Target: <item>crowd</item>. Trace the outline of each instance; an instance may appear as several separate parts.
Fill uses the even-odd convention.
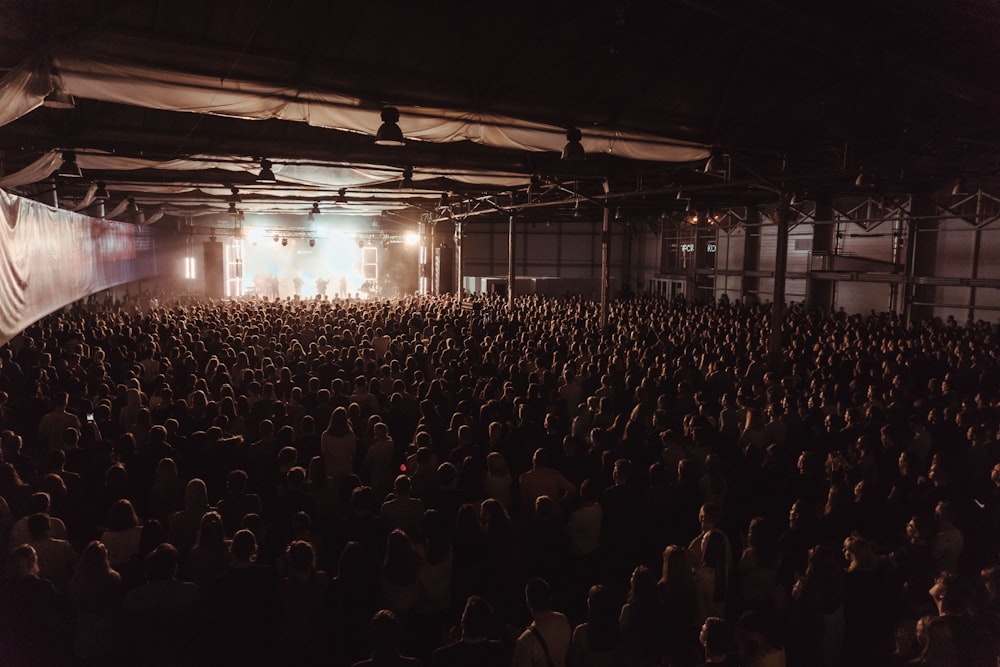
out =
[[[267,664],[487,666],[740,665],[744,667],[894,665],[993,667],[1000,649],[1000,349],[996,328],[987,323],[930,322],[909,326],[894,315],[808,312],[793,306],[782,322],[782,354],[768,357],[770,307],[736,302],[697,304],[641,297],[612,302],[604,328],[595,302],[520,296],[511,306],[493,297],[418,297],[389,301],[267,299],[174,302],[142,307],[90,301],[48,316],[0,348],[0,539],[6,575],[0,580],[0,663],[15,665],[246,665]]]

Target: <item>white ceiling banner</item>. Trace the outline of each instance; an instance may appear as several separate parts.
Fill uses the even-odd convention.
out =
[[[251,120],[280,119],[339,130],[374,135],[381,124],[381,109],[361,108],[357,97],[328,91],[305,90],[163,70],[63,51],[50,63],[36,56],[8,74],[0,84],[0,99],[7,101],[11,110],[0,114],[0,125],[11,121],[40,104],[43,96],[52,89],[50,70],[55,69],[65,91],[77,97],[171,111],[213,114]],[[440,108],[399,106],[401,130],[408,139],[441,143],[468,141],[507,149],[560,152],[566,143],[565,128],[501,115],[464,112]],[[710,151],[704,145],[651,135],[581,127],[584,149],[634,159],[670,162],[687,162],[706,158]]]

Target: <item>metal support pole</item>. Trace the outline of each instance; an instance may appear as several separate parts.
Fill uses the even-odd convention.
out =
[[[812,252],[814,256],[819,255],[824,258],[823,269],[828,269],[834,266],[829,255],[835,251],[835,238],[836,226],[833,221],[833,211],[831,201],[827,198],[821,198],[816,201],[815,221],[813,225],[812,246]],[[834,281],[818,279],[811,276],[807,281],[808,307],[815,310],[830,311],[833,307],[835,285]],[[809,268],[812,272],[816,268],[810,264]]]
[[[892,253],[891,257],[894,265],[899,265],[902,253],[903,231],[903,216],[901,212],[893,221],[893,227],[891,239],[892,243]],[[897,313],[899,310],[899,284],[893,281],[890,285],[890,301],[889,308],[891,313]]]
[[[516,247],[515,228],[515,216],[510,214],[508,220],[508,311],[512,311],[515,292],[515,251]]]
[[[436,263],[435,232],[436,222],[430,222],[428,225],[427,240],[426,263],[426,269],[427,293],[434,294],[439,294],[439,285],[435,275],[435,269]]]
[[[463,240],[463,221],[460,219],[455,221],[454,226],[454,237],[455,255],[454,259],[455,267],[455,294],[460,300],[463,295],[463,284],[464,280],[463,275],[462,242]]]
[[[787,194],[781,193],[775,217],[777,232],[775,255],[774,282],[768,351],[770,368],[777,368],[780,364],[782,356],[782,325],[785,313],[785,297],[787,266],[789,223],[789,202]]]
[[[430,288],[427,276],[428,273],[427,268],[429,256],[429,246],[427,238],[428,234],[428,224],[425,222],[418,223],[419,247],[418,270],[418,294],[426,294]]]
[[[906,269],[906,299],[904,305],[904,321],[908,324],[912,322],[918,323],[931,318],[934,311],[932,304],[937,301],[937,288],[933,285],[916,283],[917,278],[934,276],[936,268],[938,218],[932,216],[935,211],[935,205],[924,193],[913,196],[909,224],[909,231],[907,253],[908,259]]]
[[[610,253],[610,208],[606,205],[603,209],[602,230],[601,273],[600,312],[600,325],[602,329],[606,328],[608,323],[608,299],[609,277]]]
[[[752,301],[760,302],[759,287],[759,277],[755,275],[749,275],[749,272],[755,272],[759,270],[760,266],[761,225],[759,212],[756,208],[750,207],[747,212],[747,218],[744,224],[744,248],[742,264],[740,295],[744,302]]]
[[[976,216],[977,226],[974,233],[974,237],[971,272],[971,278],[974,280],[978,278],[980,261],[982,230],[980,224],[982,213],[982,191],[980,190],[977,196],[976,209]],[[970,286],[969,294],[968,321],[974,321],[974,315],[976,307],[977,291],[975,284]]]

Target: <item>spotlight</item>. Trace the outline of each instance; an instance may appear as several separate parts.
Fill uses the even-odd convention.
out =
[[[442,192],[439,202],[439,208],[444,209],[448,208],[450,205],[450,200],[449,196],[447,192]]]
[[[345,204],[349,202],[347,195],[347,188],[341,188],[338,192],[338,196],[335,201],[338,204]]]
[[[319,215],[321,212],[320,207],[320,203],[319,201],[315,201],[312,206],[312,208],[310,212],[314,215]]]
[[[309,239],[309,246],[310,248],[315,247],[316,243],[315,239]]]
[[[133,196],[129,196],[127,199],[128,204],[125,210],[130,213],[138,213],[139,209],[137,205]]]
[[[408,166],[404,168],[400,188],[403,189],[413,189],[413,166]]]
[[[266,184],[273,184],[277,183],[273,170],[272,171],[273,164],[268,158],[261,158],[260,162],[261,168],[256,180],[257,183]]]
[[[286,238],[282,238],[281,241],[281,245],[284,247],[288,245],[288,239]]]
[[[385,107],[381,113],[382,124],[379,128],[376,135],[375,144],[382,146],[391,146],[400,147],[405,145],[405,140],[402,132],[398,124],[400,118],[398,109],[391,107]]]
[[[869,188],[874,186],[874,180],[870,172],[868,172],[863,166],[855,180],[855,186],[859,188]]]
[[[276,243],[279,242],[279,237],[278,235],[274,235],[273,237],[273,241]]]
[[[527,191],[529,196],[541,194],[541,178],[537,175],[532,175],[530,180],[530,184]]]
[[[242,202],[242,198],[239,194],[239,189],[234,186],[230,188],[231,194],[227,201],[233,204]]]
[[[411,246],[416,246],[420,241],[420,234],[413,232],[409,232],[404,237],[404,241],[406,245]]]
[[[96,184],[97,187],[94,194],[94,199],[99,202],[102,203],[110,199],[110,195],[108,190],[104,181],[97,181]]]
[[[56,174],[58,176],[68,178],[82,178],[82,172],[77,162],[77,157],[75,151],[65,151],[62,155],[63,161]]]
[[[60,87],[56,87],[44,98],[42,106],[55,109],[71,109],[75,108],[75,100],[73,96]]]
[[[727,172],[726,158],[722,151],[716,148],[717,149],[712,149],[711,154],[704,167],[704,173],[709,174],[713,174],[719,176],[725,176]]]
[[[576,162],[586,160],[586,153],[581,143],[582,135],[581,131],[575,127],[568,127],[566,134],[567,142],[562,152],[561,159],[568,162]]]

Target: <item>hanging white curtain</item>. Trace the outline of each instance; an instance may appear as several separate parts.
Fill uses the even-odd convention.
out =
[[[58,209],[0,191],[0,343],[8,341],[29,325],[49,313],[100,290],[155,275],[156,265],[151,232],[131,224],[100,220]]]

